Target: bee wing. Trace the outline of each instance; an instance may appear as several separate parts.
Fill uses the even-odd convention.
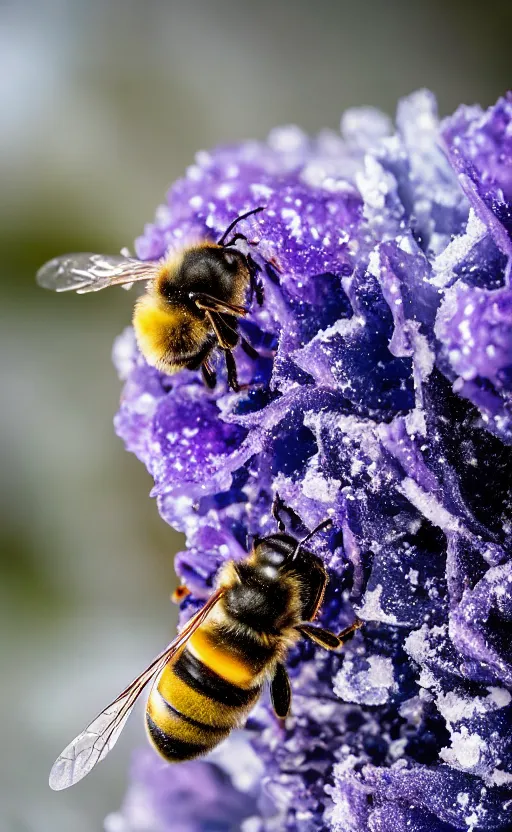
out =
[[[155,274],[158,264],[154,262],[143,262],[136,259],[122,255],[105,255],[89,253],[73,253],[54,258],[42,266],[37,273],[36,277],[38,284],[44,288],[59,292],[68,291],[75,291],[79,293],[98,291],[109,286],[132,283],[138,281],[151,279]]]
[[[102,711],[64,750],[53,765],[50,775],[49,783],[52,790],[61,790],[73,785],[87,775],[113,748],[139,696],[144,688],[185,645],[187,641],[204,620],[225,591],[222,587],[214,592],[203,607],[190,619],[181,632],[121,694]]]

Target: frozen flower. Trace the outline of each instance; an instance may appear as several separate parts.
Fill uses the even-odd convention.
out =
[[[131,786],[120,812],[109,815],[105,823],[105,832],[200,832],[238,832],[243,821],[258,812],[255,797],[236,788],[228,774],[218,766],[210,762],[192,761],[172,768],[148,749],[138,755],[134,761]]]
[[[512,621],[512,423],[512,309],[509,260],[512,250],[512,99],[504,98],[486,112],[466,107],[439,124],[433,96],[420,91],[399,104],[396,129],[376,110],[353,110],[343,116],[340,135],[325,131],[313,140],[294,127],[273,131],[266,142],[249,142],[200,154],[135,246],[140,259],[157,258],[190,233],[219,237],[236,215],[262,204],[266,208],[242,226],[264,281],[265,299],[240,326],[261,355],[256,361],[240,351],[236,356],[240,377],[249,387],[238,395],[228,389],[220,360],[218,388],[209,392],[195,372],[164,376],[145,364],[129,329],[116,341],[115,356],[125,387],[115,429],[155,478],[154,492],[162,518],[187,536],[187,550],[178,555],[175,568],[193,592],[183,603],[185,617],[207,597],[221,562],[245,556],[253,538],[275,530],[269,507],[277,491],[291,510],[291,531],[299,534],[330,515],[335,523],[328,541],[315,544],[331,575],[320,622],[336,631],[358,614],[367,624],[339,656],[302,642],[287,661],[294,695],[292,716],[279,727],[265,698],[249,719],[247,738],[263,764],[257,813],[240,828],[297,832],[448,832],[452,830],[506,830],[512,808],[512,657],[509,635]],[[140,793],[149,818],[167,787],[157,785]],[[146,824],[148,832],[174,828],[161,808],[165,820]],[[161,778],[187,776],[175,768]]]

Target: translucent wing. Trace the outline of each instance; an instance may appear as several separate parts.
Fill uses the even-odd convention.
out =
[[[122,693],[101,712],[64,750],[52,767],[49,782],[52,790],[61,790],[73,785],[87,775],[97,763],[104,759],[116,743],[120,734],[137,699],[144,688],[184,646],[195,630],[199,627],[225,590],[221,588],[212,594],[204,606],[194,615],[181,632]]]
[[[39,269],[36,277],[38,284],[44,288],[59,292],[68,291],[75,291],[79,293],[98,291],[109,286],[132,283],[136,281],[148,280],[155,276],[158,264],[154,262],[143,262],[136,259],[122,255],[113,256],[89,253],[73,253],[50,260]]]

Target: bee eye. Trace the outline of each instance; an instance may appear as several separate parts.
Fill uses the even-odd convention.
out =
[[[174,289],[170,281],[165,280],[160,283],[159,287],[159,291],[162,296],[168,300],[172,300],[174,296]]]

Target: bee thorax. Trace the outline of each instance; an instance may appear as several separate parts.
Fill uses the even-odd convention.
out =
[[[236,621],[259,632],[265,632],[278,635],[283,626],[288,624],[286,613],[289,608],[290,591],[287,585],[277,581],[268,581],[259,585],[243,583],[239,583],[228,590],[224,599],[224,607],[227,613]]]

